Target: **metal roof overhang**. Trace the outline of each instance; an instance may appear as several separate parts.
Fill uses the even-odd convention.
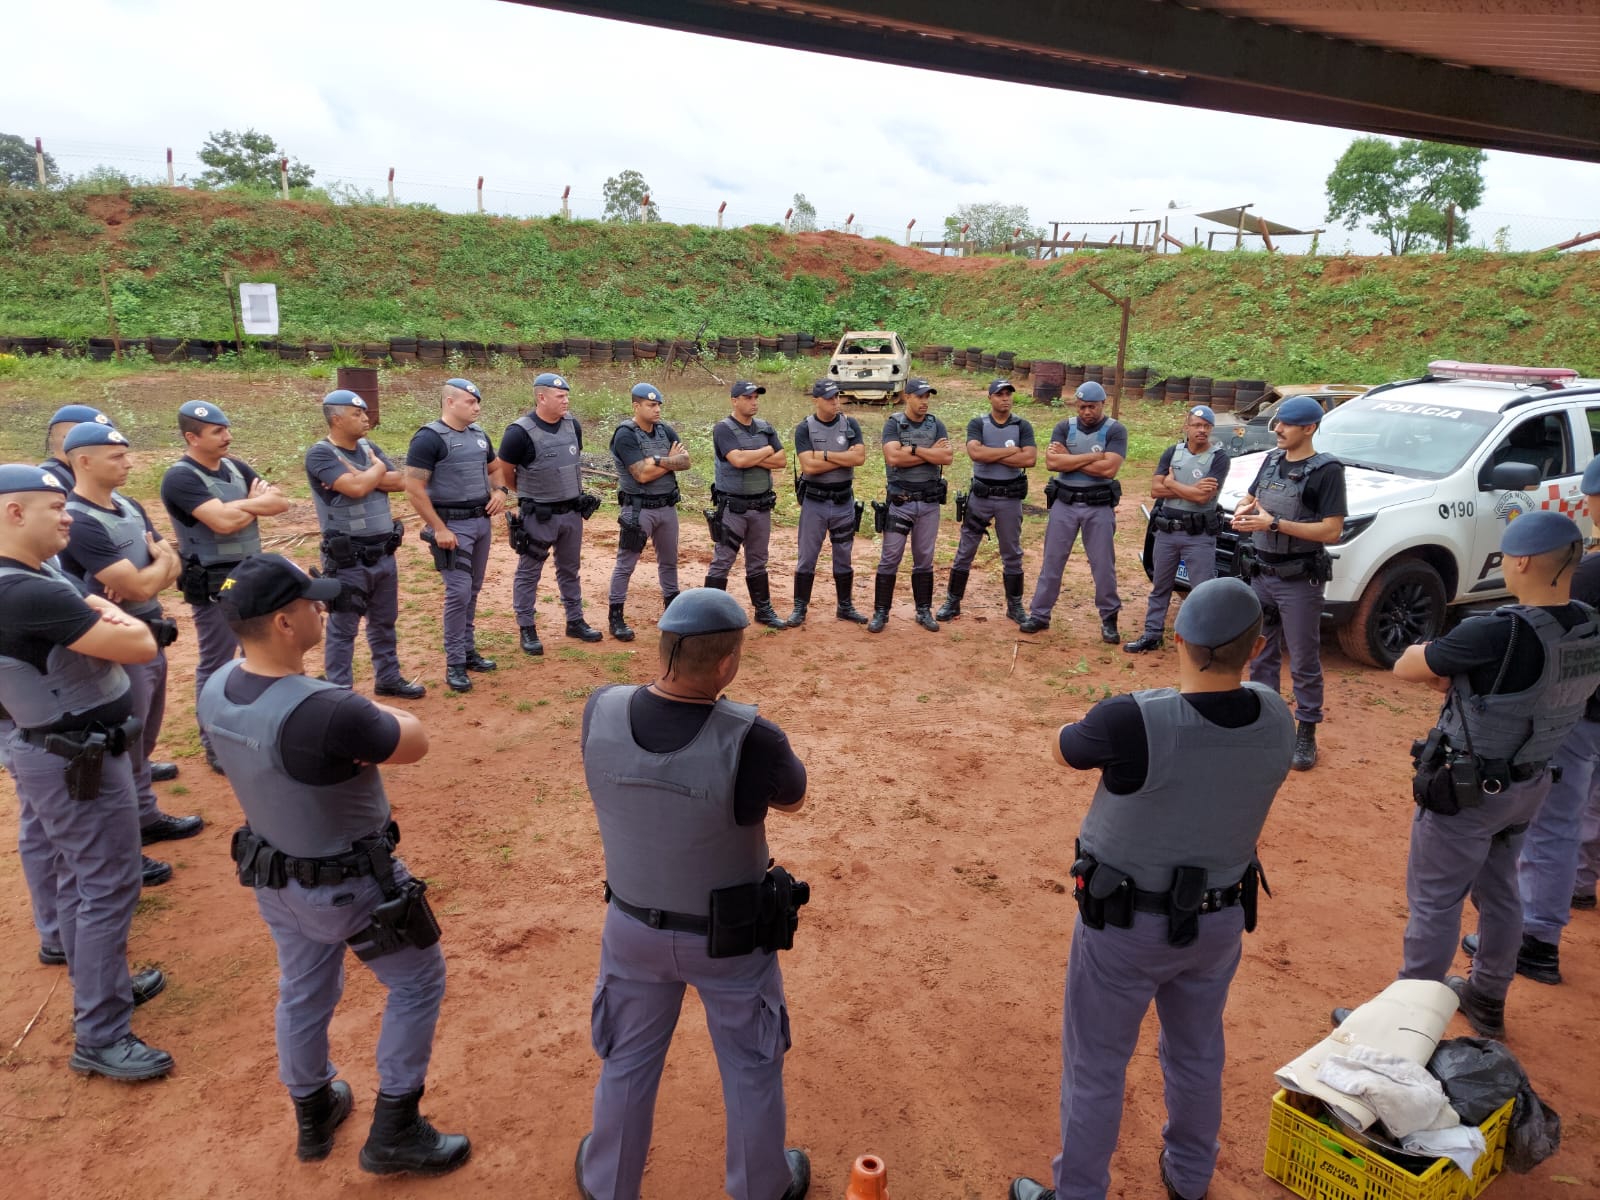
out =
[[[1600,12],[1590,0],[1200,0],[1185,5],[1162,0],[863,0],[847,5],[784,0],[512,0],[518,3],[796,49],[1128,98],[1371,131],[1375,133],[1600,162]]]

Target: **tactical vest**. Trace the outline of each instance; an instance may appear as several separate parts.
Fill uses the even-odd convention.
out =
[[[1163,892],[1172,886],[1174,869],[1183,866],[1206,868],[1208,889],[1236,884],[1254,857],[1257,840],[1274,797],[1287,776],[1293,751],[1294,721],[1285,702],[1271,689],[1250,682],[1244,685],[1259,696],[1261,713],[1253,724],[1237,729],[1221,727],[1204,718],[1175,688],[1152,689],[1132,693],[1144,721],[1149,763],[1144,787],[1129,796],[1109,793],[1102,778],[1078,834],[1082,847],[1100,861],[1129,874],[1140,889]]]
[[[424,426],[438,435],[446,446],[446,455],[436,462],[426,486],[430,501],[436,506],[473,507],[486,503],[489,493],[487,466],[488,438],[480,426],[474,422],[463,430],[456,430],[439,419]]]
[[[1199,454],[1190,453],[1185,442],[1179,442],[1175,448],[1170,463],[1170,473],[1174,479],[1186,486],[1196,486],[1210,471],[1216,457],[1223,454],[1221,448],[1213,444],[1208,450]],[[1162,496],[1160,503],[1164,511],[1177,511],[1191,513],[1208,513],[1218,509],[1218,500],[1215,493],[1209,501],[1199,502],[1175,496]]]
[[[772,472],[765,468],[735,468],[718,456],[715,460],[714,483],[719,492],[739,496],[761,495],[772,490]],[[748,427],[730,416],[720,423],[733,431],[737,450],[769,449],[772,425],[756,417]]]
[[[620,493],[636,495],[667,495],[676,488],[676,474],[670,471],[647,483],[641,484],[634,479],[628,467],[616,453],[616,432],[611,441],[613,459],[617,469]],[[673,436],[664,423],[658,421],[648,434],[631,418],[618,425],[618,434],[625,428],[633,431],[645,456],[658,459],[669,457]]]
[[[633,740],[628,707],[638,686],[617,684],[597,692],[582,753],[587,783],[596,811],[604,850],[606,878],[615,894],[632,905],[694,915],[708,915],[711,890],[763,880],[769,856],[763,825],[741,826],[735,822],[734,799],[740,751],[756,716],[756,707],[718,699],[704,727],[687,747],[663,755],[645,751]]]
[[[186,558],[197,558],[205,565],[237,563],[246,557],[261,552],[259,522],[255,520],[241,529],[229,534],[220,534],[195,517],[191,525],[174,519],[174,529],[182,556]],[[174,469],[190,469],[202,482],[212,497],[226,503],[248,498],[249,486],[243,474],[230,458],[224,457],[221,466],[226,478],[218,478],[187,458],[180,459]]]
[[[153,558],[146,540],[145,521],[138,511],[117,493],[113,491],[112,500],[118,512],[111,513],[75,495],[69,497],[66,507],[76,520],[93,520],[103,528],[115,549],[137,569],[142,570],[149,565]],[[163,608],[157,597],[143,602],[123,601],[120,606],[130,615],[140,617],[160,617]],[[91,573],[81,579],[93,595],[104,596],[104,586]]]
[[[1593,609],[1581,605],[1587,616],[1567,631],[1553,615],[1541,607],[1512,604],[1496,611],[1513,614],[1534,631],[1544,652],[1544,667],[1538,682],[1522,692],[1473,695],[1469,676],[1455,677],[1455,695],[1441,711],[1437,724],[1458,751],[1470,749],[1477,758],[1536,768],[1547,762],[1584,714],[1588,700],[1600,684],[1600,629]]]
[[[542,503],[556,503],[577,498],[582,490],[579,450],[579,421],[570,415],[562,416],[560,433],[550,433],[530,413],[512,423],[524,430],[535,451],[532,465],[518,464],[516,468],[516,490],[519,497]]]
[[[64,645],[53,646],[46,657],[46,670],[41,674],[29,661],[0,655],[0,704],[16,724],[24,729],[49,728],[72,714],[88,712],[123,696],[130,684],[123,666],[73,651]],[[47,561],[38,572],[11,566],[0,566],[0,576],[49,577],[79,595],[69,578]]]
[[[280,736],[285,723],[300,704],[317,692],[337,689],[335,685],[297,674],[276,679],[255,701],[239,705],[226,698],[226,683],[243,664],[236,658],[217,671],[206,683],[197,706],[197,718],[205,728],[252,831],[284,854],[299,858],[329,858],[348,852],[356,841],[383,831],[391,816],[378,766],[368,764],[352,779],[329,785],[310,785],[294,779],[285,769],[280,750]]]
[[[1107,417],[1092,431],[1081,430],[1076,417],[1069,419],[1067,438],[1065,445],[1069,453],[1076,455],[1089,453],[1097,448],[1104,449],[1107,443],[1113,420]],[[1063,486],[1076,489],[1102,487],[1108,484],[1110,480],[1092,475],[1081,470],[1058,472],[1055,478]]]
[[[906,447],[914,446],[924,449],[931,447],[938,439],[938,421],[930,411],[919,424],[910,422],[902,411],[889,416],[884,435],[884,441],[897,441]],[[905,484],[923,484],[935,482],[942,477],[942,468],[934,464],[919,461],[916,466],[906,467],[887,466],[886,478],[888,485]],[[889,425],[895,426],[892,433]]]
[[[842,452],[850,448],[850,418],[841,414],[830,424],[822,422],[812,413],[803,423],[813,452]],[[806,482],[827,487],[836,487],[853,483],[854,469],[850,467],[836,467],[828,471],[805,475]],[[798,427],[795,435],[798,442]]]
[[[319,484],[310,489],[321,529],[325,533],[345,534],[357,538],[387,537],[392,533],[393,521],[389,494],[377,488],[357,500]],[[377,456],[365,438],[361,439],[357,449],[354,453],[345,450],[325,437],[322,441],[350,469],[358,473],[369,469]]]
[[[1300,462],[1288,463],[1282,450],[1272,450],[1268,455],[1257,484],[1256,499],[1263,511],[1276,518],[1293,522],[1315,521],[1321,519],[1306,506],[1302,496],[1310,473],[1321,466],[1338,460],[1326,453],[1317,453]],[[1321,543],[1259,529],[1252,534],[1253,543],[1258,550],[1278,554],[1306,554],[1321,551],[1324,547]]]
[[[995,424],[992,413],[982,415],[981,424],[981,443],[988,448],[1015,448],[1019,443],[1022,421],[1014,416],[1003,425]],[[1019,467],[983,462],[973,464],[973,477],[991,483],[1011,482],[1023,476],[1025,472]]]

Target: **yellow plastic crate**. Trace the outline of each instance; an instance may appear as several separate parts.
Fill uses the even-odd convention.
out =
[[[1480,1126],[1487,1144],[1470,1178],[1447,1159],[1437,1159],[1422,1175],[1416,1175],[1290,1105],[1282,1089],[1273,1097],[1264,1169],[1266,1174],[1306,1200],[1468,1200],[1479,1195],[1503,1169],[1506,1137],[1514,1101],[1508,1101]]]

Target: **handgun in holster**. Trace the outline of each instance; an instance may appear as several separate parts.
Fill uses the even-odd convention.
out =
[[[1180,866],[1174,868],[1169,900],[1167,937],[1169,944],[1182,947],[1192,944],[1198,938],[1200,909],[1206,893],[1207,871],[1204,867]]]
[[[508,532],[508,544],[513,551],[519,555],[527,555],[531,548],[531,537],[527,530],[521,513],[508,508],[505,513]]]
[[[955,517],[958,525],[964,524],[967,515],[969,492],[957,492],[955,499]]]
[[[202,606],[210,603],[209,573],[198,557],[192,556],[185,559],[183,568],[178,581],[183,600],[191,605]]]
[[[852,533],[859,534],[863,520],[865,508],[864,503],[856,499],[853,503],[853,514]]]
[[[708,532],[714,544],[723,545],[726,534],[725,525],[723,519],[723,506],[719,502],[716,507],[702,510],[707,523]]]
[[[586,521],[601,507],[601,501],[598,496],[588,493],[582,493],[579,498],[577,508],[581,520]]]
[[[336,532],[324,534],[321,546],[325,568],[330,571],[358,566],[360,561],[353,540],[347,533]]]
[[[883,535],[889,530],[889,506],[887,501],[872,500],[871,505],[873,512],[873,526],[875,535]]]
[[[434,567],[441,574],[457,567],[457,547],[445,549],[438,546],[435,533],[431,526],[425,526],[421,532],[420,537],[428,546],[432,555]]]
[[[69,796],[75,802],[89,802],[99,795],[103,773],[104,759],[108,751],[109,736],[102,732],[91,732],[69,739],[63,736],[61,749],[52,749],[47,739],[46,750],[59,754],[70,748],[70,753],[62,755],[68,760],[64,778]]]

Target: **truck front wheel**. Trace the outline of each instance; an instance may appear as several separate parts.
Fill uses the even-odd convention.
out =
[[[1447,601],[1443,580],[1435,569],[1421,559],[1405,558],[1388,563],[1368,585],[1351,619],[1337,630],[1339,645],[1347,655],[1365,664],[1390,669],[1408,646],[1433,639],[1443,630]]]

